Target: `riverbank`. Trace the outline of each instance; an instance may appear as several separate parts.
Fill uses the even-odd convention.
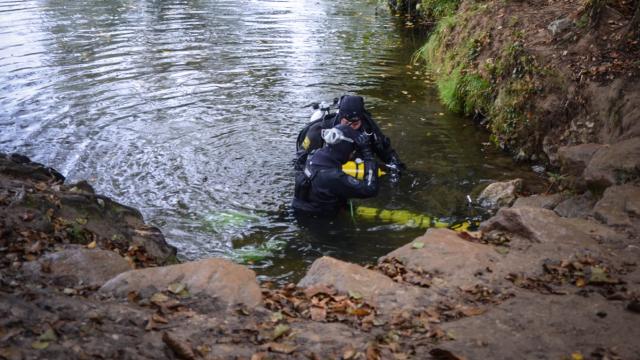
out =
[[[458,233],[445,229],[433,229],[366,268],[328,257],[317,259],[299,283],[282,286],[258,282],[252,270],[219,258],[176,264],[175,251],[156,228],[145,225],[138,212],[94,193],[88,183],[66,184],[60,173],[17,155],[0,158],[1,265],[0,272],[0,356],[4,358],[130,358],[233,359],[299,358],[388,359],[425,358],[443,359],[478,358],[636,358],[640,352],[637,344],[640,284],[638,229],[640,186],[628,183],[607,188],[602,197],[550,199],[544,196],[521,198],[510,208],[502,208],[475,233]]]
[[[608,2],[579,0],[558,2],[534,1],[507,2],[495,1],[483,2],[451,0],[389,1],[389,4],[413,24],[422,24],[434,29],[429,40],[418,53],[435,78],[441,99],[451,110],[472,116],[488,128],[495,144],[511,151],[516,159],[544,163],[557,167],[561,166],[559,156],[565,147],[588,143],[613,144],[640,136],[639,118],[640,98],[640,36],[638,24],[640,20],[640,5],[633,1]],[[638,177],[636,170],[631,176]]]

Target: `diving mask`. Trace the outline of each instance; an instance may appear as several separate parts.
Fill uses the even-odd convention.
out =
[[[330,145],[336,144],[340,141],[346,141],[352,143],[355,141],[350,138],[345,136],[343,132],[339,129],[334,127],[330,129],[323,129],[321,132],[321,136],[326,143]]]

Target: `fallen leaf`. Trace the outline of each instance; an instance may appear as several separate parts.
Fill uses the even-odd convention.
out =
[[[279,338],[289,331],[290,330],[289,326],[283,324],[279,324],[274,328],[272,339],[275,340]]]
[[[464,360],[464,359],[455,355],[451,352],[447,350],[436,348],[432,349],[429,353],[432,357],[435,360]]]
[[[420,242],[415,242],[412,244],[412,248],[415,249],[422,249],[424,247],[424,243]]]
[[[195,359],[195,354],[192,349],[190,345],[186,342],[174,336],[168,332],[165,332],[162,337],[163,342],[175,353],[177,357],[187,360]]]
[[[310,310],[311,318],[314,321],[323,321],[326,319],[327,311],[326,313],[326,308],[322,307],[320,307],[312,306]]]
[[[464,307],[461,311],[464,315],[469,317],[471,316],[475,316],[483,314],[485,311],[484,309],[477,307]]]
[[[153,294],[150,299],[151,302],[157,305],[159,305],[169,300],[169,297],[166,295],[162,293],[158,292],[158,293]]]
[[[318,284],[320,285],[316,285],[306,288],[304,291],[305,295],[309,298],[319,294],[325,294],[330,296],[335,294],[336,290],[331,287],[328,286],[323,284]]]
[[[206,357],[211,351],[211,349],[208,345],[204,344],[206,345],[200,345],[196,346],[196,350],[195,348],[196,353],[202,357]],[[252,359],[253,360],[253,356]]]
[[[576,286],[581,288],[587,285],[585,278],[578,278],[575,283]]]
[[[168,320],[159,314],[155,313],[152,316],[152,320],[157,323],[167,324],[168,322]]]
[[[495,249],[495,251],[503,255],[505,255],[509,253],[509,248],[504,246],[496,246]]]
[[[95,240],[86,245],[88,249],[92,249],[96,248],[97,244]]]
[[[35,216],[35,214],[31,212],[24,212],[20,217],[22,221],[29,222],[33,220]]]
[[[251,360],[263,360],[268,359],[268,354],[265,352],[257,352],[259,353],[254,353],[251,358]]]
[[[342,359],[347,360],[349,360],[355,357],[356,353],[356,351],[353,347],[349,346],[344,352],[342,358]]]
[[[31,345],[32,348],[37,350],[41,350],[45,349],[49,346],[49,342],[41,341],[33,341]]]
[[[264,344],[262,347],[272,352],[274,352],[286,354],[290,354],[294,352],[297,348],[295,346],[281,343],[269,342],[271,343]]]
[[[584,360],[584,359],[583,355],[579,352],[573,352],[571,355],[571,359],[574,360]]]
[[[186,289],[186,285],[182,283],[173,283],[169,285],[168,286],[168,291],[174,294],[178,294],[182,292],[182,291]]]
[[[375,344],[371,343],[370,343],[367,348],[366,353],[366,359],[369,360],[380,360],[380,354],[378,349]]]
[[[129,302],[136,303],[140,300],[140,295],[135,291],[131,291],[127,294],[127,298]]]
[[[44,332],[44,333],[39,336],[38,340],[44,342],[50,342],[57,341],[58,338],[54,330],[50,328]]]
[[[352,299],[358,300],[362,299],[363,295],[358,292],[354,291],[349,291],[348,293],[350,298],[354,298]]]
[[[284,319],[284,314],[283,316],[282,312],[278,311],[278,312],[273,313],[271,317],[271,321],[275,323],[276,323]]]
[[[66,295],[73,295],[77,294],[77,290],[76,290],[72,288],[64,288],[63,293]]]
[[[355,308],[357,309],[353,309],[349,312],[353,315],[360,317],[362,317],[370,314],[370,311],[366,309],[360,308]]]
[[[78,224],[83,225],[87,224],[88,220],[85,218],[81,218],[79,217],[75,219],[75,220]]]

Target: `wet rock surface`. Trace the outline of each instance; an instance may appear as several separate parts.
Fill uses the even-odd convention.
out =
[[[514,180],[502,182],[496,182],[489,185],[482,191],[477,200],[482,207],[490,209],[496,209],[500,207],[512,205],[517,197],[517,192],[521,190],[523,183],[522,179],[514,179]]]
[[[436,228],[366,267],[326,257],[318,258],[298,285],[258,284],[253,271],[220,258],[160,267],[172,252],[153,228],[146,228],[138,212],[95,194],[87,183],[64,185],[54,172],[18,159],[39,175],[32,179],[12,160],[10,174],[0,172],[0,211],[5,215],[0,222],[0,358],[19,358],[254,359],[450,359],[499,358],[634,359],[640,352],[637,326],[640,298],[640,245],[637,238],[638,186],[632,183],[607,188],[600,196],[589,194],[522,197],[513,208],[502,208],[476,232],[459,232]],[[119,216],[101,208],[118,209]],[[147,252],[149,241],[158,248]]]

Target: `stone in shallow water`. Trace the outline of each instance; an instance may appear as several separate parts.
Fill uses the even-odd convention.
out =
[[[523,183],[522,179],[515,179],[510,181],[493,183],[489,185],[482,191],[477,200],[481,206],[490,209],[494,209],[505,206],[510,206],[516,199],[516,194],[521,188]]]

